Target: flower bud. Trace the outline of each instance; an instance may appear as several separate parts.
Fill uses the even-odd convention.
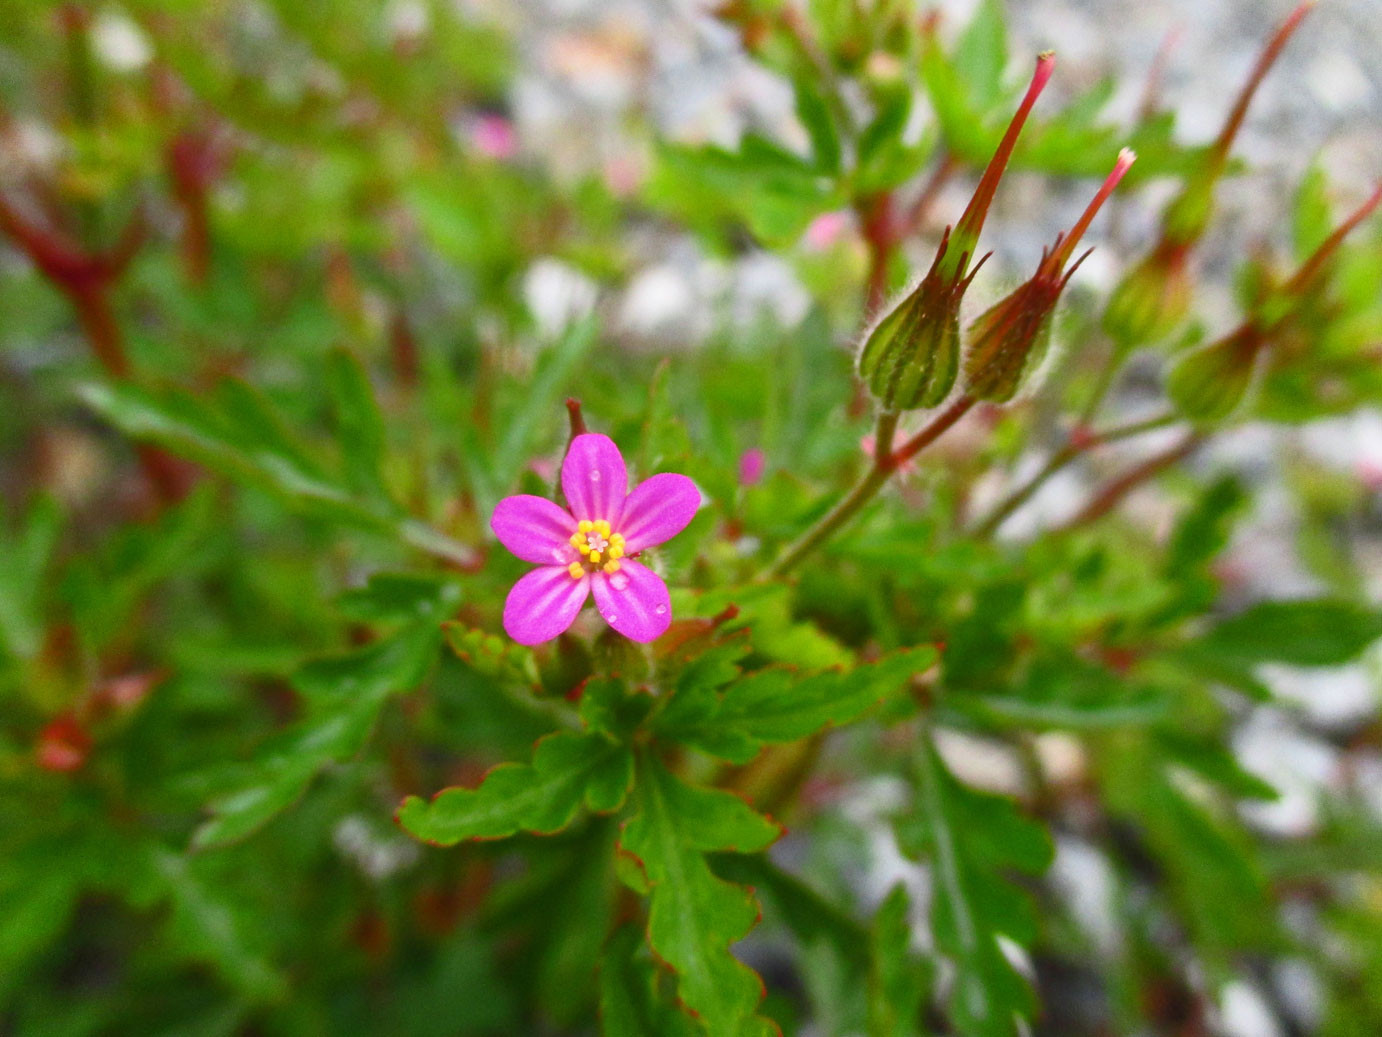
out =
[[[970,325],[965,360],[966,392],[971,396],[993,402],[1007,402],[1015,395],[1026,376],[1039,365],[1049,346],[1053,310],[1065,285],[1083,260],[1084,255],[1066,271],[1066,265],[1088,225],[1136,158],[1133,152],[1123,149],[1114,168],[1069,235],[1059,235],[1053,247],[1045,251],[1034,276],[979,317]]]
[[[1104,329],[1121,352],[1169,337],[1189,313],[1194,281],[1189,267],[1189,252],[1205,233],[1214,213],[1214,188],[1227,167],[1231,148],[1259,85],[1314,2],[1304,0],[1281,22],[1258,58],[1218,136],[1205,154],[1202,165],[1189,177],[1182,191],[1164,211],[1159,240],[1151,253],[1127,273],[1112,293],[1103,318]]]
[[[958,319],[961,299],[982,261],[970,268],[975,248],[998,183],[1028,114],[1052,73],[1054,55],[1040,54],[1031,84],[953,233],[948,227],[928,272],[914,289],[875,325],[866,337],[858,358],[858,374],[880,406],[888,412],[934,406],[946,397],[954,385],[958,371],[960,339]]]
[[[1169,373],[1166,391],[1182,414],[1196,422],[1215,422],[1230,416],[1246,397],[1264,350],[1290,333],[1292,323],[1309,301],[1324,269],[1346,236],[1382,203],[1382,184],[1361,206],[1341,223],[1288,280],[1258,303],[1249,319],[1231,334],[1184,356]]]
[[[1188,263],[1189,247],[1163,240],[1156,249],[1128,271],[1114,289],[1105,308],[1102,321],[1104,329],[1119,349],[1124,350],[1163,339],[1171,334],[1188,314],[1195,284]]]
[[[1228,417],[1245,398],[1251,385],[1266,339],[1259,327],[1247,322],[1228,336],[1188,353],[1171,370],[1167,383],[1167,392],[1172,402],[1184,416],[1198,423],[1215,422]]]
[[[941,274],[941,265],[949,253],[949,232],[948,228],[929,271],[917,287],[871,330],[858,357],[858,373],[879,405],[888,412],[933,406],[945,398],[953,386],[958,370],[959,344],[958,318],[961,298],[983,260],[965,277],[966,256],[958,263],[959,273]]]

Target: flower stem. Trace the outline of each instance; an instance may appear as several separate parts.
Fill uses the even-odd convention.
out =
[[[974,528],[972,535],[977,539],[989,539],[1005,521],[1024,504],[1054,475],[1085,452],[1096,447],[1132,437],[1172,424],[1177,419],[1174,414],[1167,413],[1154,418],[1113,428],[1106,431],[1072,439],[1052,456],[1038,472],[1001,502]]]
[[[767,572],[769,578],[783,577],[813,551],[828,540],[882,488],[900,465],[938,438],[972,408],[976,400],[963,396],[895,451],[890,449],[899,416],[894,412],[880,413],[877,426],[874,462],[855,486],[824,515],[789,546]]]
[[[1074,516],[1054,532],[1066,533],[1090,524],[1108,514],[1135,488],[1186,457],[1199,447],[1204,438],[1203,433],[1191,432],[1174,446],[1142,462],[1107,484]]]

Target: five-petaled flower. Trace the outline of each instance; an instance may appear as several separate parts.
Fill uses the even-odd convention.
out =
[[[700,506],[702,496],[690,478],[672,473],[653,475],[629,493],[626,467],[617,446],[603,434],[582,434],[573,439],[562,466],[561,485],[570,510],[539,496],[519,495],[503,498],[496,507],[490,525],[500,542],[518,558],[542,565],[516,582],[505,601],[503,625],[510,637],[523,644],[537,644],[557,637],[570,626],[590,593],[600,614],[616,631],[638,642],[652,642],[666,630],[671,620],[668,588],[660,577],[634,557],[643,550],[666,541],[686,527]]]

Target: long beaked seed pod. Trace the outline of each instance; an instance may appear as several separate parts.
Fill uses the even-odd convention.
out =
[[[1151,253],[1129,270],[1112,293],[1103,317],[1103,327],[1121,351],[1166,339],[1187,316],[1194,287],[1189,253],[1204,234],[1213,216],[1215,188],[1227,167],[1231,148],[1260,84],[1316,0],[1304,0],[1278,26],[1259,56],[1201,167],[1189,177],[1180,194],[1165,208],[1159,238]]]
[[[1305,304],[1331,258],[1347,236],[1382,203],[1382,185],[1378,186],[1367,200],[1342,222],[1284,283],[1259,304],[1251,316],[1233,332],[1185,355],[1171,370],[1166,383],[1169,397],[1183,415],[1197,423],[1213,423],[1231,416],[1249,393],[1263,352],[1281,337]]]
[[[981,315],[970,325],[964,361],[966,392],[973,397],[999,403],[1010,401],[1026,377],[1040,365],[1049,345],[1053,312],[1065,285],[1088,253],[1066,269],[1072,254],[1095,215],[1135,160],[1135,153],[1125,148],[1106,180],[1070,232],[1059,236],[1053,246],[1045,251],[1033,277]]]
[[[1056,59],[1048,52],[1039,55],[1030,85],[956,227],[945,232],[930,269],[918,285],[870,330],[860,351],[857,366],[859,376],[884,411],[900,411],[936,405],[950,393],[958,373],[960,344],[959,313],[962,297],[983,261],[971,266],[980,233],[995,191],[1027,117],[1050,77]]]

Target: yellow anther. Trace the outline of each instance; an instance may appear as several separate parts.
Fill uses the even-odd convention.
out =
[[[616,572],[620,569],[620,563],[616,560],[612,559],[605,563],[602,570],[606,573],[612,574]]]
[[[596,527],[594,525],[590,520],[580,520],[578,524],[578,531],[582,533],[587,533]]]
[[[580,533],[574,533],[569,539],[570,544],[575,547],[579,547],[584,541],[584,535]]]
[[[616,546],[623,548],[625,543],[624,538],[621,534],[614,533],[610,535],[610,542]]]
[[[610,537],[610,525],[608,521],[602,519],[594,522],[594,528],[602,537]]]
[[[586,573],[580,562],[572,562],[568,567],[568,574],[574,579],[579,579]]]
[[[576,546],[578,550],[582,555],[588,555],[591,553],[591,549],[589,545],[583,541],[583,542]]]
[[[623,552],[622,547],[616,544],[612,544],[608,550],[607,554],[610,559],[617,559],[623,556]]]
[[[602,556],[600,551],[591,551],[589,555],[590,561],[595,564],[599,564]]]

